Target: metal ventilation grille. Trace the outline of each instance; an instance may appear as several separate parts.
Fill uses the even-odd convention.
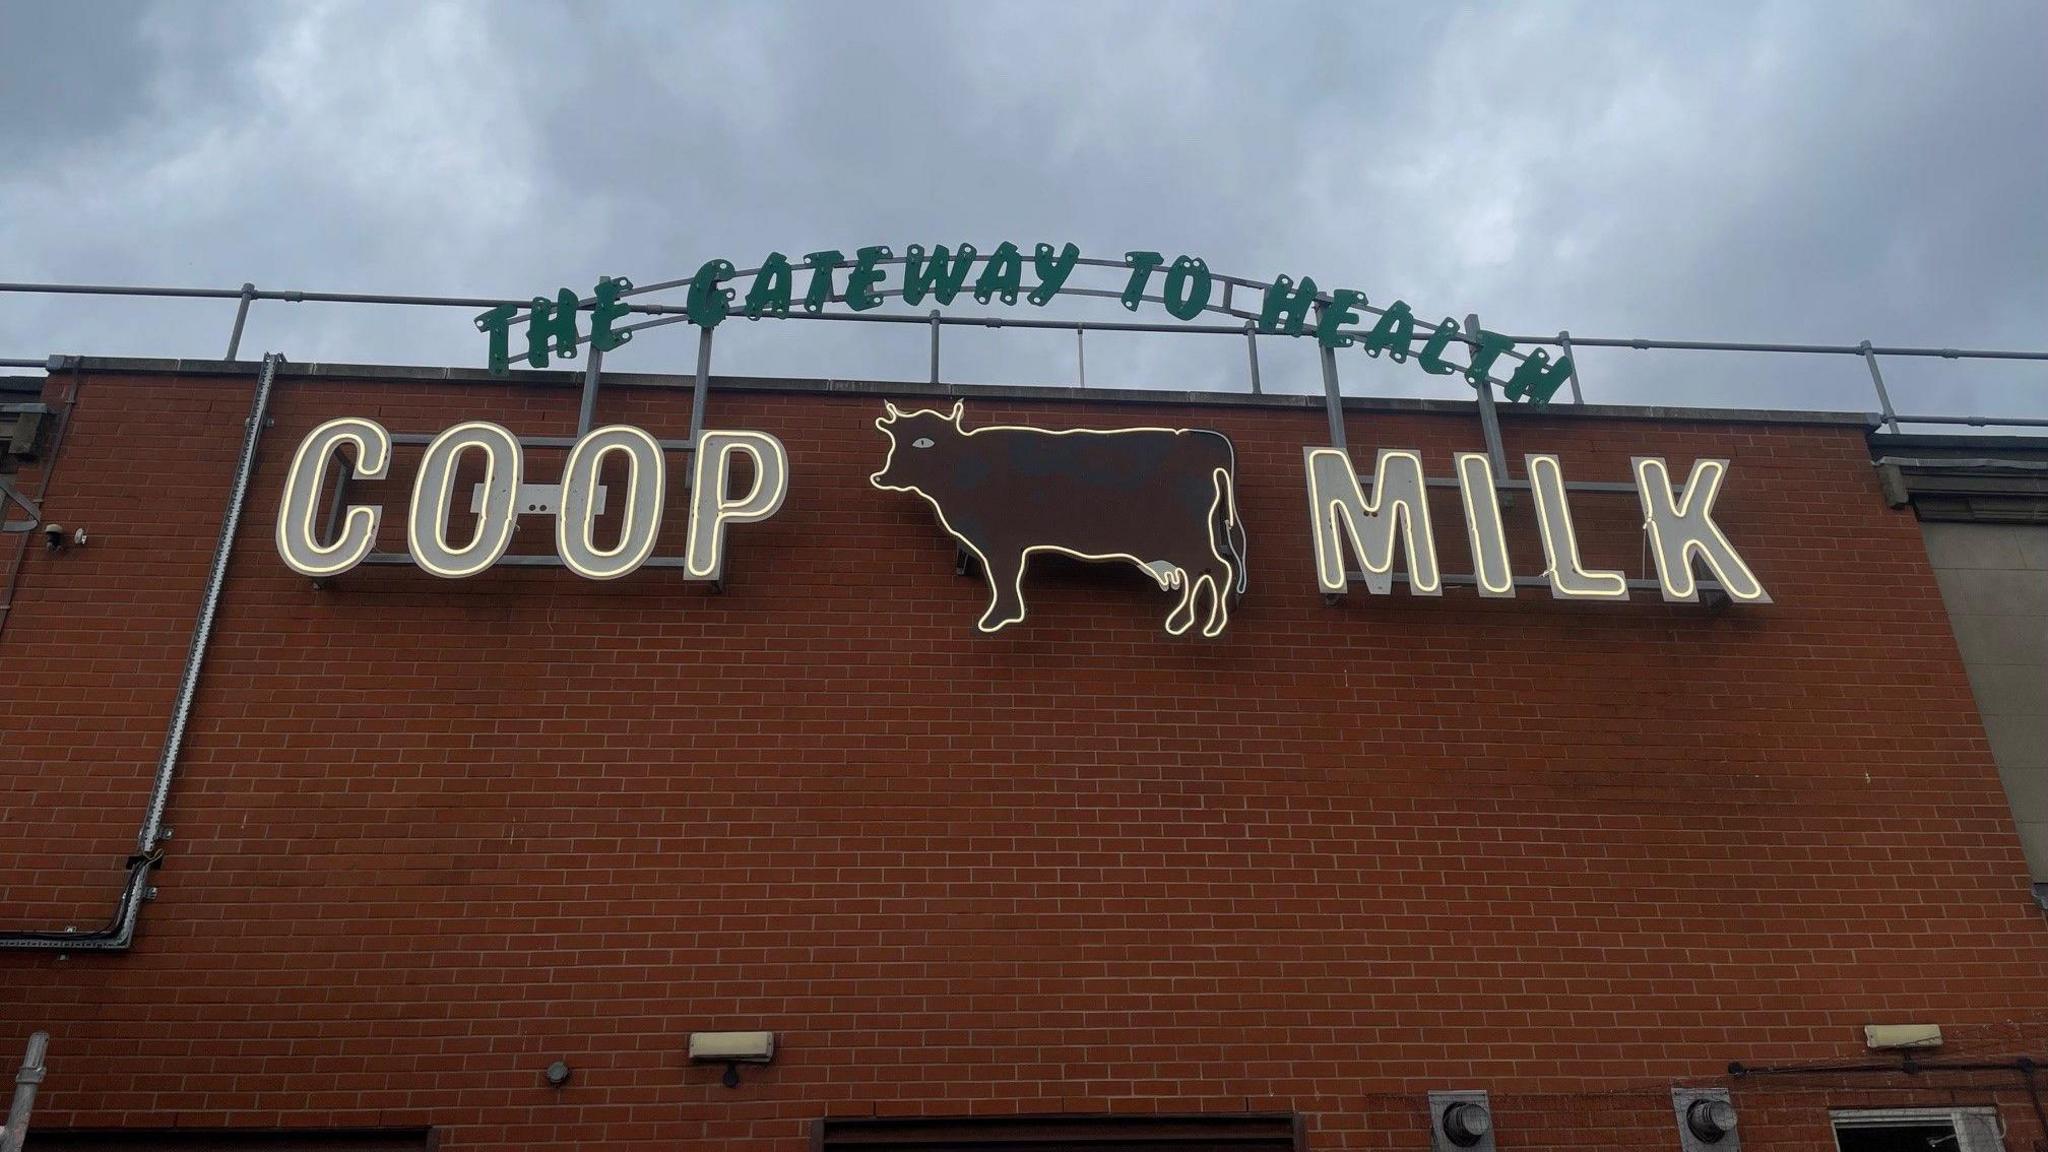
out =
[[[825,1119],[818,1122],[814,1146],[824,1152],[1132,1152],[1299,1152],[1306,1147],[1302,1118],[1289,1114],[1225,1114],[1185,1116],[1082,1116],[1070,1115],[960,1118]]]

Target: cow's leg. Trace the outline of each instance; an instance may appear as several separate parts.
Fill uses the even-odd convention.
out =
[[[983,632],[995,632],[1006,626],[1022,621],[1026,615],[1026,607],[1020,589],[1028,555],[1024,548],[1004,546],[988,549],[984,556],[984,568],[991,592],[991,603],[977,625]]]
[[[1203,573],[1199,579],[1206,589],[1209,597],[1209,610],[1203,629],[1203,636],[1212,638],[1220,635],[1226,626],[1228,619],[1228,599],[1233,579],[1233,575],[1227,566],[1219,566]]]
[[[1168,632],[1178,635],[1188,631],[1200,618],[1203,636],[1212,638],[1221,634],[1227,624],[1228,616],[1227,598],[1235,577],[1228,564],[1211,557],[1193,569],[1183,572],[1181,582],[1183,597],[1167,620]],[[1199,611],[1206,602],[1206,615]]]
[[[1165,620],[1166,630],[1173,635],[1181,635],[1192,627],[1196,619],[1196,586],[1193,577],[1186,570],[1174,567],[1172,586],[1179,590],[1180,598]]]

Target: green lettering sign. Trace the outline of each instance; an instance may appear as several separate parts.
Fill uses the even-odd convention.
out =
[[[1413,310],[1404,302],[1398,300],[1384,311],[1366,339],[1364,350],[1368,356],[1377,357],[1384,349],[1393,363],[1405,363],[1409,357],[1414,333]]]
[[[1260,329],[1267,332],[1281,332],[1288,335],[1301,335],[1316,294],[1316,286],[1313,278],[1303,277],[1298,288],[1288,276],[1277,276],[1265,293],[1261,315]]]
[[[812,280],[802,303],[806,312],[821,313],[834,294],[832,272],[843,260],[843,253],[830,249],[806,254],[805,266],[813,271]]]
[[[623,277],[600,278],[594,289],[595,306],[593,310],[590,342],[596,351],[607,352],[630,340],[633,333],[614,331],[614,324],[629,313],[629,307],[619,303],[619,297],[633,288],[631,282]]]
[[[848,278],[845,299],[849,308],[855,311],[862,311],[874,308],[882,303],[882,298],[872,290],[885,278],[885,273],[877,265],[879,261],[891,258],[893,254],[886,246],[867,246],[857,250],[855,264]]]
[[[1176,259],[1165,278],[1162,294],[1164,305],[1170,314],[1181,320],[1193,320],[1207,307],[1213,286],[1211,274],[1205,261],[1183,255]]]
[[[1080,257],[1080,250],[1076,244],[1068,243],[1056,254],[1050,244],[1040,243],[1035,248],[1034,265],[1039,281],[1038,286],[1030,292],[1028,298],[1033,305],[1045,306],[1064,285]]]
[[[1165,261],[1158,252],[1138,250],[1126,252],[1126,262],[1132,270],[1129,280],[1121,296],[1123,306],[1132,311],[1138,310],[1142,303],[1144,291],[1153,271]]]
[[[769,254],[758,271],[745,302],[745,314],[750,319],[757,319],[763,315],[786,316],[792,299],[793,283],[793,271],[786,256],[778,251]]]
[[[553,305],[543,297],[532,298],[527,333],[528,343],[527,360],[534,368],[545,368],[549,362],[550,339],[556,353],[564,359],[576,359],[579,334],[577,328],[578,297],[571,289],[561,288]]]
[[[902,264],[901,298],[905,305],[953,304],[980,263],[971,291],[977,302],[1014,305],[1020,295],[1042,308],[1064,291],[1083,258],[1078,244],[1035,243],[1030,259],[1036,285],[1024,292],[1025,257],[1019,245],[1005,240],[984,258],[973,245],[908,245],[900,262],[887,245],[861,246],[851,262],[836,248],[807,253],[801,266],[811,273],[801,307],[816,315],[837,299],[857,313],[883,305],[890,264]],[[1368,356],[1404,363],[1413,357],[1424,372],[1439,376],[1459,374],[1476,387],[1490,387],[1494,368],[1517,347],[1509,337],[1482,329],[1467,333],[1449,317],[1433,327],[1417,352],[1415,313],[1399,299],[1379,312],[1370,329],[1361,329],[1368,298],[1360,291],[1342,287],[1322,297],[1313,278],[1278,275],[1264,291],[1254,331],[1291,336],[1313,333],[1320,346],[1333,349],[1361,345]],[[1176,320],[1193,321],[1212,309],[1216,277],[1202,258],[1183,254],[1168,263],[1159,251],[1130,250],[1123,259],[1129,273],[1119,298],[1126,310],[1140,311],[1155,273],[1165,270],[1157,300]],[[537,295],[525,311],[526,347],[516,360],[537,369],[547,367],[553,358],[573,359],[581,342],[577,313],[584,305],[565,287],[552,299]],[[707,260],[690,280],[684,314],[691,323],[713,329],[733,312],[736,292],[726,284],[740,275],[731,260]],[[593,290],[588,343],[606,352],[630,340],[631,280],[607,276]],[[787,317],[795,292],[795,269],[786,255],[771,251],[752,275],[742,308],[748,318]],[[1572,374],[1570,357],[1557,358],[1538,348],[1523,357],[1502,389],[1506,399],[1545,404]],[[488,337],[487,362],[493,374],[504,374],[512,366],[511,327],[522,318],[519,306],[505,303],[478,314],[473,322]],[[1467,346],[1470,355],[1462,367],[1444,358],[1453,342]],[[836,287],[835,273],[848,269],[843,296]]]
[[[1323,307],[1318,319],[1317,336],[1320,345],[1333,348],[1352,346],[1354,337],[1341,331],[1341,325],[1357,322],[1362,317],[1355,307],[1367,302],[1363,293],[1348,289],[1337,289],[1332,292],[1330,303]]]
[[[691,322],[706,328],[714,328],[729,314],[730,304],[735,295],[733,290],[722,288],[723,282],[733,276],[736,270],[728,260],[715,259],[702,264],[693,278],[686,302],[686,310]]]
[[[950,305],[962,287],[977,255],[976,249],[970,244],[959,245],[956,256],[949,261],[948,250],[945,245],[934,245],[929,261],[925,260],[925,248],[913,243],[906,250],[903,297],[904,303],[914,306],[920,304],[929,293],[940,305]]]
[[[987,304],[995,295],[1000,295],[1004,304],[1014,304],[1021,289],[1022,260],[1020,251],[1016,245],[1006,241],[990,254],[973,292],[977,302]]]
[[[1457,321],[1447,317],[1436,326],[1418,358],[1418,366],[1431,375],[1448,375],[1454,372],[1455,368],[1441,359],[1441,355],[1451,341],[1460,337],[1463,331]]]

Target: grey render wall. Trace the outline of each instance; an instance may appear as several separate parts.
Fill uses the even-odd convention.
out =
[[[2034,883],[2048,883],[2048,525],[1922,522],[1922,530],[1984,724],[2019,827]]]

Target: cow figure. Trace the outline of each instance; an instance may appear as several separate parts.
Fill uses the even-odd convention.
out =
[[[1226,437],[1214,431],[1154,428],[1052,431],[1015,425],[962,429],[963,404],[956,402],[949,414],[926,410],[905,413],[890,402],[876,425],[891,442],[883,467],[870,478],[877,489],[915,493],[933,505],[944,528],[979,559],[992,599],[977,625],[990,634],[1026,618],[1022,580],[1032,553],[1054,552],[1092,561],[1125,561],[1143,570],[1163,590],[1180,594],[1164,625],[1170,634],[1183,635],[1202,619],[1202,636],[1217,637],[1227,625],[1230,600],[1246,589],[1245,536],[1234,500],[1234,448]]]

